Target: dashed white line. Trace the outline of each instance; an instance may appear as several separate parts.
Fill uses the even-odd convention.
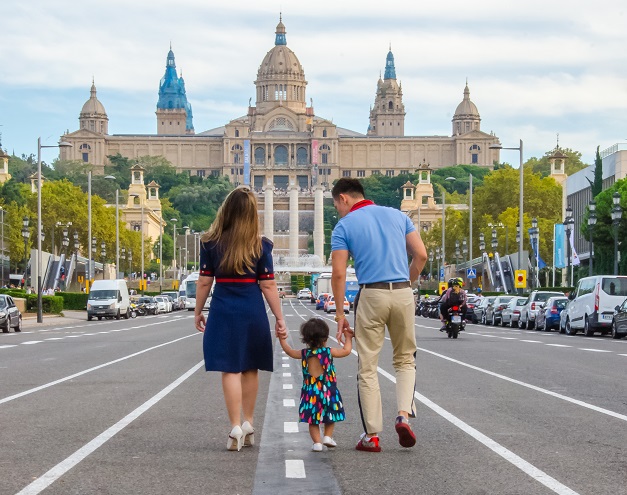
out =
[[[284,372],[282,376],[285,377],[291,377],[292,375],[292,374],[288,372]]]
[[[41,343],[44,341],[28,341],[20,343],[23,345],[29,345]]]
[[[15,345],[0,345],[0,349],[7,348],[16,347],[17,345],[17,344]]]
[[[283,406],[286,407],[295,407],[295,400],[293,399],[283,399]]]
[[[521,339],[520,341],[522,342],[533,343],[542,343],[541,341],[531,340],[525,340]]]
[[[285,390],[289,390],[293,389],[293,385],[291,384],[283,384],[283,389]]]
[[[291,366],[287,363],[285,363],[281,365],[283,366],[281,367],[285,368],[289,368]]]
[[[298,422],[284,422],[284,433],[298,433],[299,431],[298,426]]]
[[[561,344],[545,344],[548,346],[558,347],[569,348],[573,346]]]
[[[606,353],[610,353],[613,351],[607,350],[598,349],[584,348],[580,348],[580,350],[594,352]]]
[[[303,460],[285,460],[285,469],[286,475],[285,473],[286,478],[306,478],[305,468]]]

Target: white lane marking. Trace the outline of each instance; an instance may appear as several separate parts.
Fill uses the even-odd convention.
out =
[[[519,341],[523,342],[532,343],[542,343],[541,341],[531,340],[526,340],[522,339]]]
[[[285,390],[289,390],[293,389],[293,385],[291,384],[283,384],[283,389]]]
[[[65,338],[63,337],[52,337],[54,338],[50,338],[44,339],[47,341],[58,340],[62,340]]]
[[[290,377],[292,376],[291,373],[287,372],[284,372],[283,375],[283,377]]]
[[[417,347],[418,350],[441,358],[469,368],[501,379],[557,398],[601,413],[627,422],[627,416],[622,414],[587,403],[549,390],[514,379],[467,363],[446,356],[426,349]]]
[[[500,339],[507,340],[518,340],[517,338],[513,337],[499,337]]]
[[[305,468],[303,460],[285,460],[285,469],[286,475],[285,473],[286,478],[306,478]]]
[[[88,336],[92,336],[97,334],[95,333],[85,333],[81,335]]]
[[[451,423],[518,468],[526,474],[533,478],[554,492],[560,495],[578,495],[576,492],[569,488],[506,448],[469,425],[433,402],[421,394],[415,391],[413,396],[426,406]],[[378,372],[396,384],[396,378],[378,366]]]
[[[558,347],[569,348],[573,346],[561,344],[545,344],[548,346]]]
[[[75,466],[131,423],[190,377],[194,373],[204,365],[204,361],[201,361],[173,382],[129,414],[55,466],[43,475],[35,480],[19,492],[17,495],[35,495],[40,493]]]
[[[282,356],[282,360],[287,360],[290,358],[287,356]]]
[[[285,363],[281,365],[283,366],[281,367],[285,368],[289,368],[291,366],[287,363]]]
[[[283,406],[286,407],[295,407],[295,400],[293,399],[283,399]]]
[[[41,343],[44,341],[28,341],[20,343],[23,345],[29,345]]]
[[[68,335],[67,338],[77,338],[82,336],[82,334],[78,334],[80,335]]]
[[[607,350],[596,349],[588,348],[579,348],[580,350],[594,352],[606,353],[610,353],[613,351]]]
[[[623,356],[627,357],[627,354],[618,354],[619,356]]]
[[[96,370],[106,367],[137,356],[158,348],[183,340],[196,335],[200,335],[200,333],[196,333],[154,346],[118,359],[93,367],[57,380],[45,384],[5,398],[0,399],[0,404],[2,404],[30,394],[34,393],[52,386],[78,377]]]
[[[284,422],[284,433],[298,433],[299,431],[298,426],[298,422]]]
[[[17,345],[17,344],[15,345],[2,345],[1,344],[0,349],[7,348],[16,347]]]

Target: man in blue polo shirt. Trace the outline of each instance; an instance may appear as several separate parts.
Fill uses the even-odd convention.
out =
[[[357,451],[380,452],[379,435],[383,428],[382,408],[377,369],[378,357],[383,345],[387,325],[393,350],[393,363],[396,373],[397,416],[395,426],[401,447],[415,446],[416,439],[407,419],[414,416],[415,362],[416,345],[414,327],[415,306],[411,283],[417,280],[426,262],[427,254],[424,245],[410,219],[397,209],[378,206],[364,198],[364,189],[357,179],[341,178],[332,189],[334,205],[341,218],[332,233],[332,289],[336,301],[344,301],[346,272],[349,255],[353,257],[360,290],[355,300],[355,336],[358,355],[358,397],[364,432],[356,447]],[[351,335],[350,325],[342,313],[337,313],[338,330],[337,337],[340,342]],[[412,259],[408,267],[408,253]]]

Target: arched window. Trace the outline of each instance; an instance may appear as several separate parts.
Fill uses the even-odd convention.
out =
[[[237,144],[232,147],[233,158],[233,162],[234,164],[238,164],[242,163],[242,159],[243,149],[241,145]]]
[[[477,164],[479,163],[478,159],[478,155],[480,151],[480,146],[476,144],[474,144],[470,146],[471,159],[471,163],[473,164]]]
[[[306,148],[304,147],[299,147],[297,150],[297,165],[306,165],[308,162],[308,153]]]
[[[255,164],[258,165],[264,165],[265,163],[265,152],[263,147],[256,147],[254,152],[254,156]]]
[[[91,146],[85,143],[81,144],[79,148],[81,152],[83,162],[87,163],[89,160],[89,154],[91,151]]]
[[[235,131],[235,137],[239,137],[240,135],[239,131],[237,128]]]
[[[321,162],[323,164],[328,164],[329,162],[330,147],[328,145],[324,144],[319,148],[320,152],[320,156]]]
[[[288,161],[288,152],[287,147],[283,145],[275,146],[274,155],[274,163],[277,165],[287,165]]]
[[[322,136],[326,138],[327,136],[327,131],[328,130],[324,129],[323,130]]]
[[[388,109],[391,110],[393,110],[393,103],[391,100],[388,105]]]

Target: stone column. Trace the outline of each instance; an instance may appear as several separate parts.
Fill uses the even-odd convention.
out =
[[[298,194],[298,189],[295,185],[291,185],[289,192],[289,232],[290,230],[289,239],[289,256],[295,259],[298,257],[299,217]]]
[[[316,186],[314,190],[314,229],[313,233],[314,249],[314,255],[318,256],[323,263],[325,263],[324,250],[324,227],[323,204],[323,190],[322,186]]]
[[[273,198],[274,192],[271,184],[264,187],[264,222],[263,235],[269,239],[273,241],[274,229],[274,219]]]

